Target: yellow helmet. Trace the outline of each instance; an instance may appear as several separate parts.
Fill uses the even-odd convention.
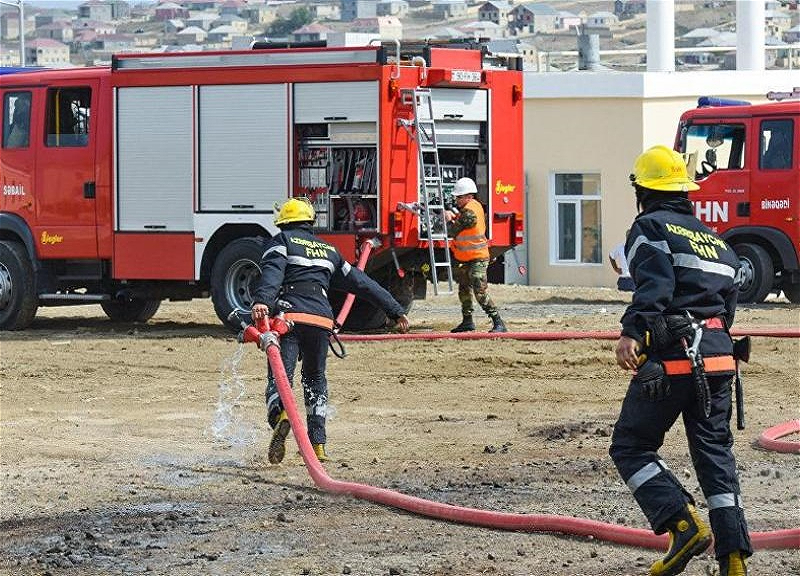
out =
[[[685,192],[699,190],[699,186],[689,177],[683,157],[677,152],[663,145],[658,145],[650,148],[639,156],[635,161],[631,180],[637,185],[647,189],[665,192]]]
[[[315,212],[313,207],[306,198],[291,198],[283,204],[274,222],[278,226],[291,223],[300,222],[313,222],[315,219]]]

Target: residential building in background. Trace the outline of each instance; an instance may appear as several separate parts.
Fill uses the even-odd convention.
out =
[[[374,17],[377,15],[377,4],[375,0],[341,0],[341,20],[345,22],[350,22],[356,19]]]

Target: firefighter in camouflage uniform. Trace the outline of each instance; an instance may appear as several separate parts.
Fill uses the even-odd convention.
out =
[[[730,422],[732,411],[732,386],[736,374],[735,349],[729,330],[734,320],[740,273],[739,259],[729,245],[696,218],[687,192],[700,189],[688,176],[682,155],[664,146],[652,147],[637,158],[631,177],[640,211],[627,238],[625,251],[635,286],[632,302],[622,317],[622,334],[615,349],[619,367],[637,371],[630,383],[613,433],[609,452],[619,472],[656,533],[669,533],[669,547],[665,556],[650,567],[651,576],[673,576],[682,572],[692,557],[703,553],[711,543],[713,531],[715,554],[720,566],[720,576],[746,576],[745,560],[752,552],[739,488]],[[692,498],[658,453],[666,434],[680,415],[683,421],[692,461],[709,510],[711,529],[702,521]]]
[[[451,211],[445,211],[445,217],[448,223],[448,233],[452,238],[451,245],[455,263],[454,270],[458,288],[458,294],[462,309],[463,321],[450,332],[474,331],[472,292],[480,306],[492,321],[492,327],[488,332],[507,332],[507,328],[500,316],[497,308],[488,293],[487,269],[489,264],[489,254],[484,211],[481,205],[475,198],[477,191],[475,182],[469,178],[461,178],[456,182],[452,192],[458,211],[457,215]]]

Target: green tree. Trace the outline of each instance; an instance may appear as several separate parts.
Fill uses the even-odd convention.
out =
[[[303,6],[292,11],[288,18],[284,18],[280,17],[271,23],[266,32],[267,35],[276,36],[285,36],[289,34],[293,31],[303,26],[312,22],[312,16],[309,10]]]

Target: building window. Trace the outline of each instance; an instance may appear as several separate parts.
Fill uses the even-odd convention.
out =
[[[555,222],[551,224],[551,260],[556,263],[591,264],[601,264],[601,198],[600,175],[595,173],[555,173],[552,183],[552,203]]]
[[[761,135],[759,153],[759,168],[764,169],[791,169],[793,162],[793,132],[794,124],[792,119],[762,120],[760,130]]]
[[[88,145],[91,96],[91,90],[86,87],[67,87],[49,89],[47,95],[47,119],[47,147],[79,147]]]
[[[5,95],[3,106],[3,148],[9,149],[20,148],[28,148],[30,140],[31,92],[10,92]]]

